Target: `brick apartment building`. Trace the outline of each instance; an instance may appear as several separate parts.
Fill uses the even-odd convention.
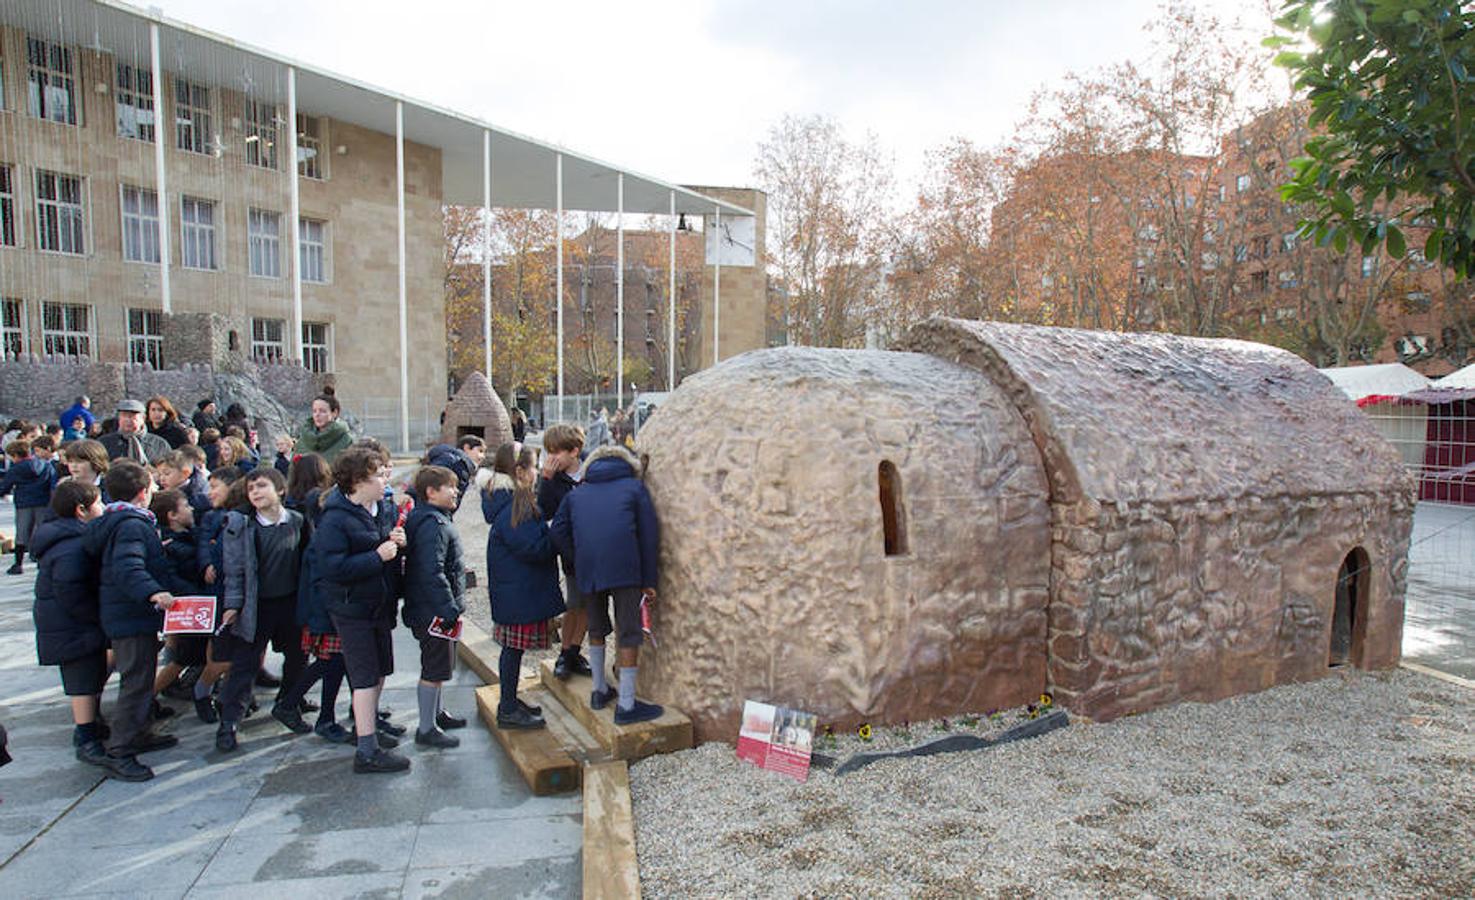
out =
[[[1258,340],[1291,349],[1319,366],[1402,361],[1433,377],[1475,360],[1475,291],[1421,256],[1426,231],[1413,224],[1404,228],[1410,250],[1404,260],[1391,260],[1381,246],[1365,257],[1355,245],[1342,254],[1296,235],[1302,210],[1281,200],[1278,190],[1308,136],[1303,108],[1291,106],[1270,111],[1224,138],[1215,156],[1180,156],[1159,152],[1046,157],[1019,173],[1010,196],[995,208],[989,251],[1002,294],[1014,298],[1019,317],[1062,324],[1142,330],[1158,329]]]
[[[161,368],[302,365],[320,378],[333,378],[352,409],[355,397],[382,398],[394,406],[407,445],[412,391],[437,411],[446,396],[447,372],[442,210],[444,204],[554,208],[560,196],[566,208],[637,213],[748,214],[742,207],[627,172],[457,114],[317,70],[112,0],[8,0],[0,9],[0,350],[8,360],[44,359]]]

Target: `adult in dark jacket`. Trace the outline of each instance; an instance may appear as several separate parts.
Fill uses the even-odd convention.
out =
[[[86,523],[103,514],[98,488],[76,480],[59,486],[51,501],[55,518],[36,529],[30,551],[39,566],[33,608],[39,664],[59,666],[64,692],[69,697],[74,724],[73,745],[78,760],[102,766],[106,756],[97,723],[101,695],[108,673],[106,654],[107,640],[100,621],[95,564],[86,554]]]
[[[652,500],[641,479],[642,467],[632,452],[617,445],[596,449],[586,461],[581,487],[567,495],[550,528],[561,553],[572,553],[579,588],[591,596],[589,630],[591,667],[595,682],[591,705],[599,708],[615,697],[615,691],[603,683],[604,638],[617,628],[619,667],[618,703],[614,717],[618,725],[656,718],[662,713],[660,706],[639,701],[634,694],[639,649],[643,640],[641,602],[656,598],[659,528]],[[608,614],[608,604],[612,599],[615,611],[613,629]]]
[[[206,429],[214,429],[218,431],[223,428],[222,418],[218,414],[218,408],[213,398],[206,397],[199,401],[192,417],[192,421],[197,430],[203,433]]]
[[[510,443],[498,448],[494,462],[494,475],[482,497],[483,516],[490,525],[487,548],[488,583],[495,638],[502,646],[499,667],[502,687],[497,719],[499,728],[539,728],[545,724],[515,694],[524,650],[548,648],[551,642],[551,620],[566,609],[558,585],[557,557],[545,522],[535,503],[536,463],[530,447],[517,452]]]
[[[147,429],[149,433],[164,439],[169,445],[171,449],[175,449],[189,442],[189,435],[179,420],[177,412],[168,399],[160,395],[149,398],[146,404]]]
[[[158,654],[157,632],[162,629],[162,611],[173,605],[172,572],[156,529],[154,516],[147,509],[153,490],[152,476],[141,466],[125,459],[114,462],[105,477],[108,495],[122,499],[109,505],[104,515],[89,526],[86,543],[90,557],[100,560],[99,577],[100,620],[113,648],[120,683],[117,709],[107,750],[108,767],[113,776],[129,780],[148,780],[153,772],[137,761],[136,754],[173,746],[178,740],[172,736],[151,734],[148,730]]]
[[[119,402],[117,410],[117,430],[101,435],[98,440],[107,451],[110,459],[115,460],[124,458],[151,465],[155,463],[172,449],[166,440],[147,431],[144,426],[145,405],[136,400],[125,399]]]
[[[356,736],[355,772],[387,772],[408,770],[410,760],[381,746],[377,737],[378,703],[385,676],[393,671],[391,620],[386,620],[386,611],[394,608],[395,596],[391,574],[405,540],[403,529],[390,527],[378,516],[386,486],[384,458],[376,451],[361,446],[345,450],[334,463],[333,472],[337,494],[330,494],[312,541],[318,588],[341,641],[352,698]]]

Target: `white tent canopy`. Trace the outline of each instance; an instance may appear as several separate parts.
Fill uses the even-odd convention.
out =
[[[115,0],[4,0],[14,7],[6,19],[26,29],[75,46],[112,52],[118,61],[148,69],[150,62],[149,25],[158,23],[165,70],[179,72],[229,72],[233,83],[224,86],[249,92],[258,100],[287,104],[287,70],[295,68],[297,108],[305,113],[350,123],[391,135],[396,133],[396,103],[403,103],[405,140],[442,150],[443,199],[448,203],[479,207],[483,200],[483,134],[490,136],[492,206],[556,209],[555,158],[563,156],[563,209],[617,212],[617,176],[624,175],[624,213],[669,215],[674,200],[675,212],[710,216],[719,208],[724,215],[752,215],[751,211],[470,117],[314,67]]]
[[[1430,380],[1416,371],[1400,363],[1327,368],[1318,370],[1355,402],[1371,396],[1396,396],[1430,387]]]
[[[1475,364],[1471,364],[1432,382],[1430,387],[1438,389],[1450,388],[1475,389]]]

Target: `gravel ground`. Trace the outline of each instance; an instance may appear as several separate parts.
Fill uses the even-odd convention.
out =
[[[1075,725],[1032,740],[983,751],[881,762],[844,777],[816,771],[803,785],[739,762],[724,743],[648,759],[631,766],[631,778],[642,885],[648,897],[733,896],[1155,896],[1475,897],[1475,691],[1403,670],[1383,673],[1340,672],[1315,683],[1283,687],[1215,704],[1186,704],[1102,725]],[[932,722],[910,726],[918,742],[936,734]],[[839,739],[840,758],[863,745],[848,735]]]

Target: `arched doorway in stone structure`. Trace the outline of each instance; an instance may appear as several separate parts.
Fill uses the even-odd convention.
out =
[[[1336,583],[1328,659],[1328,666],[1335,667],[1354,663],[1361,654],[1361,639],[1365,631],[1366,601],[1368,593],[1370,562],[1368,555],[1362,547],[1355,547],[1346,556],[1339,569]]]

